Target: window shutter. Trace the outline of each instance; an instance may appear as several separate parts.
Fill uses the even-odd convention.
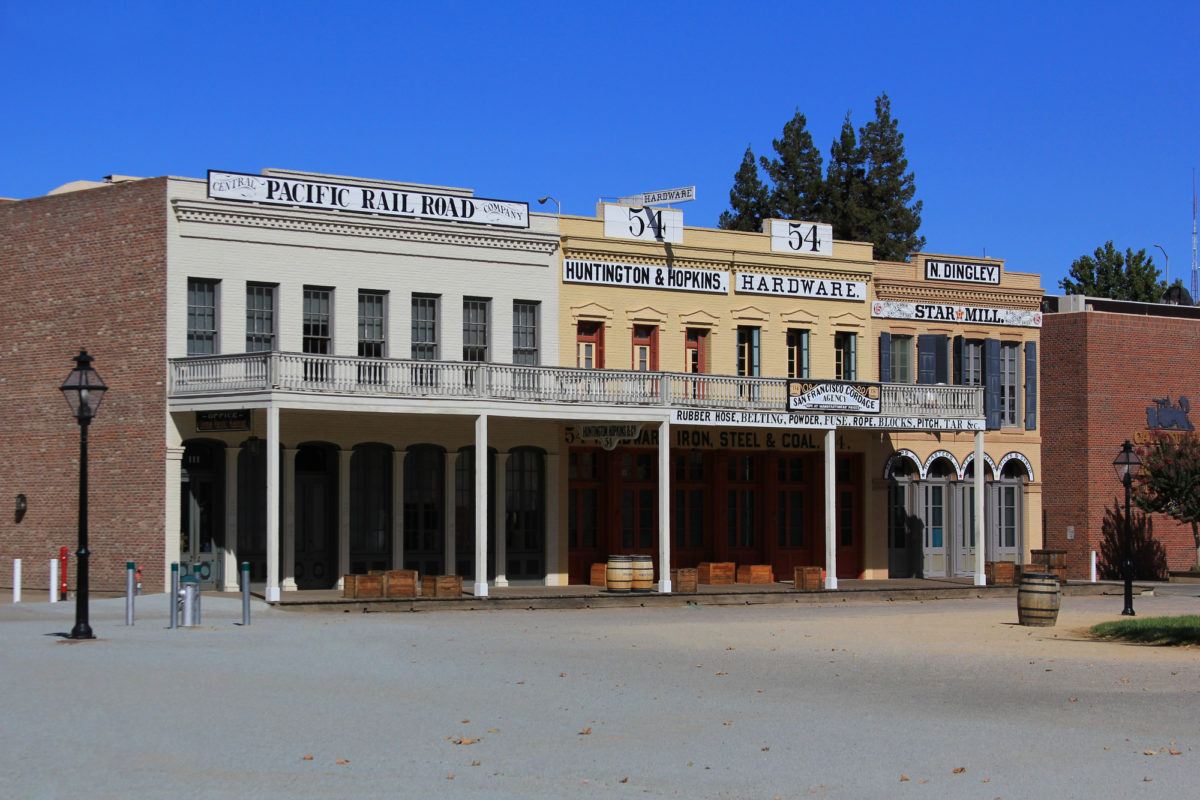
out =
[[[955,336],[953,340],[954,361],[953,366],[954,371],[953,382],[956,385],[962,385],[964,368],[963,362],[964,358],[964,338],[961,336]]]
[[[890,349],[891,339],[890,333],[886,332],[881,332],[879,339],[879,380],[882,382],[891,382],[892,378],[891,371],[891,353]]]
[[[1037,353],[1037,342],[1025,342],[1025,426],[1027,430],[1035,430],[1037,426],[1037,384],[1038,376]]]
[[[918,358],[917,383],[925,385],[936,383],[936,344],[939,336],[931,334],[922,334],[917,337],[917,354]]]
[[[752,362],[750,366],[750,374],[757,377],[761,374],[760,369],[760,328],[754,326],[751,330],[751,356]]]
[[[1001,342],[996,339],[985,339],[984,344],[984,361],[985,389],[984,393],[986,424],[988,430],[998,430],[1001,426],[1001,403],[1000,399],[1001,365]]]
[[[944,335],[937,335],[935,338],[935,383],[946,384],[950,382],[949,369],[949,338]]]

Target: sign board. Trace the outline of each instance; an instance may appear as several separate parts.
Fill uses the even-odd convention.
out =
[[[771,251],[776,252],[829,257],[833,255],[833,234],[831,225],[821,223],[771,219],[766,222],[771,240]]]
[[[895,301],[875,301],[872,305],[872,316],[876,318],[901,319],[932,322],[985,324],[1040,328],[1042,324],[1042,312],[1034,310],[960,306],[945,304],[925,304]]]
[[[681,243],[683,235],[683,212],[677,209],[641,207],[634,207],[612,204],[603,204],[604,228],[605,237],[676,243]]]
[[[880,403],[881,391],[879,384],[858,383],[837,381],[813,381],[789,380],[787,384],[786,411],[833,411],[857,414],[879,414],[881,407]]]
[[[657,289],[664,289],[721,294],[727,294],[729,286],[729,272],[683,267],[669,267],[665,265],[644,265],[565,258],[563,262],[563,282],[568,283],[577,283]]]
[[[235,410],[200,411],[196,412],[195,428],[197,432],[246,431],[251,430],[251,411],[247,409]]]
[[[925,260],[926,279],[931,280],[952,281],[974,283],[993,284],[998,285],[1000,281],[1000,265],[936,260]]]
[[[365,213],[408,218],[419,218],[453,222],[483,224],[528,229],[528,203],[397,189],[390,187],[339,183],[209,170],[208,175],[208,198],[311,208],[331,211]]]
[[[796,276],[792,277],[739,271],[736,275],[735,287],[738,294],[756,294],[865,302],[867,298],[866,282],[803,277]]]
[[[611,452],[619,444],[630,442],[638,439],[642,430],[642,423],[602,423],[600,424],[584,424],[577,429],[578,443],[588,445],[597,445]]]
[[[726,411],[686,408],[674,408],[670,419],[673,424],[699,426],[731,426],[792,429],[831,429],[846,428],[900,431],[985,431],[985,419],[942,418],[856,414],[795,413],[791,412]]]
[[[644,193],[621,198],[619,203],[634,206],[644,206],[668,203],[688,202],[696,199],[696,186],[690,186]]]

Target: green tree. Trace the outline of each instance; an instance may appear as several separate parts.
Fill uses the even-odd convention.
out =
[[[832,225],[838,239],[860,241],[869,241],[872,233],[870,210],[867,206],[869,194],[866,179],[865,153],[858,143],[849,113],[847,113],[838,138],[832,142],[824,186],[826,217],[823,221]]]
[[[890,98],[885,92],[875,99],[875,118],[860,128],[859,139],[865,162],[867,190],[865,202],[869,235],[866,239],[874,244],[874,257],[881,260],[902,261],[923,248],[926,240],[917,234],[920,227],[923,201],[915,200],[915,175],[910,172],[898,123],[891,113]]]
[[[770,159],[760,157],[760,164],[771,180],[770,215],[777,218],[812,221],[823,220],[824,179],[822,172],[822,157],[815,146],[804,115],[798,111],[783,127],[782,137],[771,142],[777,157]]]
[[[730,191],[730,204],[731,210],[722,212],[718,221],[718,226],[723,229],[756,232],[761,230],[762,223],[770,214],[769,189],[761,179],[758,171],[757,160],[752,150],[748,145],[741,163],[734,177],[734,184]]]
[[[1068,277],[1060,280],[1060,287],[1068,294],[1080,294],[1093,297],[1146,302],[1159,302],[1167,288],[1166,283],[1159,280],[1159,271],[1144,248],[1135,252],[1129,247],[1123,254],[1114,247],[1110,239],[1101,247],[1096,248],[1092,256],[1084,255],[1072,262]]]
[[[1143,466],[1136,483],[1135,499],[1138,506],[1146,512],[1165,514],[1184,524],[1190,524],[1196,549],[1196,566],[1200,569],[1200,437],[1190,432],[1182,436],[1156,435],[1150,445],[1141,450]]]

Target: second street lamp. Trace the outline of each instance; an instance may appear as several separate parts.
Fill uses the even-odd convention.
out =
[[[1124,582],[1124,607],[1121,613],[1128,616],[1135,616],[1132,601],[1133,563],[1133,552],[1131,510],[1131,495],[1133,481],[1140,472],[1142,464],[1128,439],[1123,444],[1120,453],[1113,463],[1117,477],[1123,484],[1125,489],[1124,556],[1122,565]]]
[[[107,387],[91,365],[93,360],[86,350],[82,350],[74,359],[76,366],[60,387],[80,427],[79,508],[76,592],[76,623],[68,636],[72,639],[94,639],[88,618],[88,535],[88,463],[87,440],[88,428],[97,411]]]

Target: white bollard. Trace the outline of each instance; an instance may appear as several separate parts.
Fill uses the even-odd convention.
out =
[[[21,598],[22,563],[21,559],[14,559],[13,566],[13,603],[21,603]]]
[[[1097,551],[1091,551],[1090,580],[1093,584],[1097,582]]]
[[[54,603],[58,602],[58,560],[52,558],[49,562],[50,585],[49,588],[49,602]]]

